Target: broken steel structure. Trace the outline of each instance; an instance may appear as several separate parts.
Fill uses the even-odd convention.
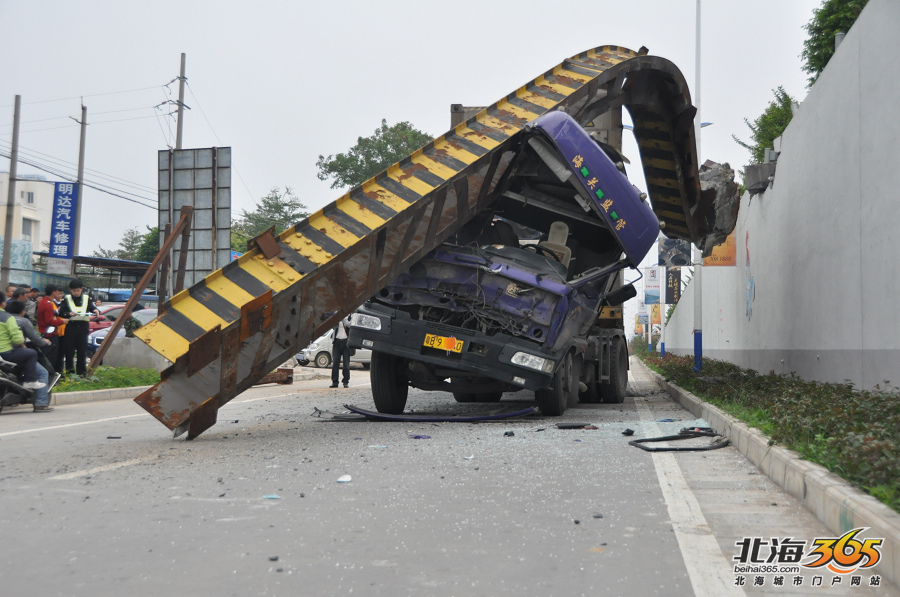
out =
[[[163,316],[139,329],[135,334],[174,364],[162,373],[162,381],[135,400],[177,435],[186,432],[192,439],[215,423],[218,409],[370,297],[490,205],[504,191],[525,124],[550,110],[565,110],[583,125],[612,107],[624,106],[631,114],[653,206],[668,236],[687,239],[703,247],[711,240],[714,193],[701,192],[693,126],[694,112],[686,81],[671,62],[615,46],[601,46],[564,61],[278,236],[269,231],[256,238],[243,256],[167,302]]]

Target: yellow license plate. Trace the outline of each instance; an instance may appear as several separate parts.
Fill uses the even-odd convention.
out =
[[[430,334],[427,333],[423,344],[426,347],[458,353],[462,351],[464,341],[451,337],[447,337]]]

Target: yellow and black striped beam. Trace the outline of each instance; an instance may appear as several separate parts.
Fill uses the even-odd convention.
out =
[[[615,46],[602,46],[566,60],[278,236],[263,234],[243,256],[165,303],[162,316],[136,331],[137,336],[174,364],[162,374],[162,381],[135,400],[177,434],[187,431],[192,438],[215,423],[217,409],[333,325],[452,234],[491,203],[509,172],[525,124],[550,110],[565,109],[572,112],[617,80],[631,62],[641,70],[649,68],[633,51]],[[659,139],[641,149],[645,168],[652,167],[653,182],[661,189],[680,189],[682,206],[692,205],[697,199],[685,190],[683,171],[697,171],[684,147],[693,141],[692,133],[679,139],[674,123],[669,122],[670,145]],[[651,106],[640,132],[656,130],[653,102],[646,103]],[[659,194],[661,206],[665,204],[666,192]]]

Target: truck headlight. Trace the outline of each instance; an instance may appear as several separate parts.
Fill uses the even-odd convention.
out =
[[[517,352],[511,357],[511,362],[516,365],[527,368],[548,373],[552,372],[554,363],[551,360],[528,353],[524,352]]]
[[[351,317],[350,326],[357,327],[376,331],[380,331],[382,327],[380,318],[364,314],[354,313]]]

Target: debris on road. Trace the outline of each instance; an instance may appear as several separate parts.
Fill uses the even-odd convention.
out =
[[[279,556],[277,555],[273,556],[271,556],[270,555],[269,560],[274,562],[279,560]]]
[[[411,439],[431,439],[431,436],[419,434],[415,434],[413,435],[409,435],[410,440]]]
[[[121,436],[107,436],[107,439],[121,439]]]
[[[566,430],[575,429],[596,430],[599,428],[589,423],[573,422],[571,423],[557,423],[556,426],[559,429]]]
[[[336,482],[339,483],[347,483],[351,481],[352,477],[349,475],[342,475],[342,476],[338,478]]]
[[[513,411],[498,409],[481,413],[465,414],[444,414],[438,413],[416,414],[411,413],[407,414],[394,415],[372,411],[351,405],[346,404],[343,406],[350,411],[372,419],[379,420],[414,422],[469,422],[501,419],[525,416],[538,413],[536,407],[529,407],[524,409]],[[328,411],[321,411],[315,410],[323,414]]]
[[[512,431],[506,431],[504,434],[505,437],[511,437],[515,436],[515,433]]]
[[[270,495],[265,495],[264,494],[263,499],[272,500],[278,500],[282,498],[276,494],[268,494]]]
[[[622,435],[628,436],[632,436],[634,434],[634,430],[627,428],[622,432]]]
[[[726,438],[715,432],[710,427],[694,427],[692,428],[684,428],[680,430],[679,434],[659,437],[655,438],[648,438],[633,440],[628,444],[650,452],[682,452],[705,451],[723,448],[730,445],[730,441]],[[645,443],[672,441],[701,438],[702,437],[708,437],[715,438],[708,445],[702,446],[678,447],[660,447],[654,448],[643,445]]]

